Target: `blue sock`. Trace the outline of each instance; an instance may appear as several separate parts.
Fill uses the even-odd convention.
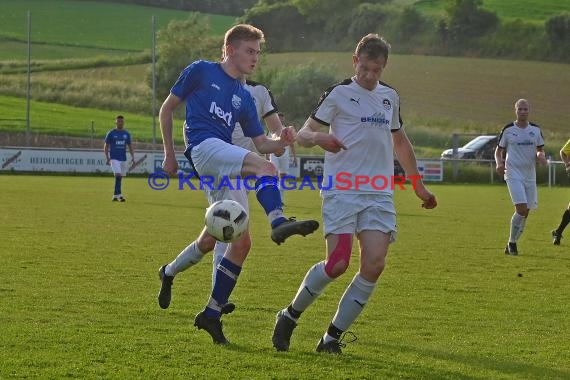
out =
[[[226,304],[236,284],[238,278],[241,271],[241,267],[231,262],[224,257],[219,264],[216,275],[216,279],[211,296],[220,307]],[[205,309],[205,314],[210,317],[220,318],[221,312],[207,306]]]
[[[121,185],[122,177],[120,176],[116,177],[115,178],[115,186],[114,195],[118,195],[121,194]]]
[[[277,185],[277,177],[265,176],[258,179],[255,184],[256,196],[259,202],[264,209],[266,214],[269,215],[269,213],[277,209],[282,209],[283,205],[282,204],[281,195],[279,189]]]

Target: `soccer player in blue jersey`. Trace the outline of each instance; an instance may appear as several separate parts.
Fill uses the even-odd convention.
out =
[[[188,144],[185,154],[199,176],[216,176],[215,187],[229,178],[253,176],[258,179],[255,184],[256,196],[266,213],[272,228],[271,239],[279,245],[294,234],[306,235],[316,231],[319,223],[313,220],[301,221],[286,218],[283,213],[281,197],[275,180],[276,170],[272,164],[258,155],[243,148],[233,145],[231,137],[236,123],[240,124],[246,137],[250,137],[259,153],[270,153],[279,151],[295,141],[296,134],[293,128],[283,128],[278,139],[270,139],[264,133],[252,96],[244,87],[241,81],[243,76],[251,74],[256,66],[264,37],[262,31],[250,25],[241,24],[233,27],[225,33],[222,62],[196,61],[184,69],[162,106],[160,112],[160,122],[165,154],[163,169],[173,176],[179,168],[175,155],[173,137],[173,112],[182,102],[186,103],[185,137]],[[220,319],[222,306],[226,304],[241,271],[242,265],[251,247],[251,240],[248,232],[243,237],[232,243],[219,265],[213,290],[205,309],[195,317],[195,326],[208,332],[216,344],[229,344],[223,333]],[[171,263],[162,267],[159,273],[162,284],[158,299],[160,307],[168,307],[173,276],[173,268],[187,268],[199,262],[205,254],[214,248],[216,241],[204,228],[198,238],[193,242]]]
[[[134,151],[132,146],[130,133],[124,129],[124,118],[122,115],[118,115],[115,122],[116,127],[108,132],[105,138],[104,151],[106,158],[106,163],[111,166],[113,172],[115,177],[115,182],[114,193],[112,201],[126,202],[122,194],[122,177],[126,176],[128,169],[127,164],[126,149],[128,145],[132,163],[134,164]]]

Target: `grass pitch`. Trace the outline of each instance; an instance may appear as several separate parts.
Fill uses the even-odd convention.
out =
[[[423,210],[411,191],[396,192],[399,228],[398,241],[391,248],[387,267],[367,307],[352,328],[359,338],[340,357],[314,353],[315,346],[336,310],[338,300],[359,265],[355,253],[347,273],[329,286],[317,302],[305,312],[294,334],[290,353],[276,353],[270,344],[275,312],[291,300],[308,268],[325,255],[321,233],[302,238],[296,237],[279,247],[271,243],[265,217],[252,195],[251,216],[254,246],[231,300],[237,304],[236,312],[224,318],[226,335],[232,343],[229,347],[214,347],[208,334],[193,327],[193,316],[202,309],[210,293],[211,256],[175,279],[171,308],[162,311],[156,303],[158,267],[172,259],[201,230],[206,202],[202,191],[177,190],[174,181],[166,191],[152,191],[144,178],[128,178],[123,181],[126,204],[111,203],[113,177],[0,176],[0,212],[1,302],[0,378],[276,378],[339,379],[416,378],[453,379],[570,378],[570,323],[567,316],[570,303],[570,232],[559,248],[551,245],[550,230],[557,225],[568,200],[567,188],[539,188],[540,208],[532,212],[519,245],[520,257],[503,255],[512,209],[505,186],[433,185],[441,206],[431,211]],[[286,201],[289,215],[320,218],[320,199],[316,191],[288,191]]]

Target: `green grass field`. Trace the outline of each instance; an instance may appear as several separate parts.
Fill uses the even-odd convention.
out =
[[[483,0],[483,4],[482,8],[496,13],[501,20],[509,20],[520,19],[536,23],[543,23],[551,16],[570,10],[570,0],[542,0],[538,1],[530,0],[521,0],[517,1],[507,0]],[[441,17],[445,15],[444,8],[447,0],[419,0],[414,2],[414,6],[421,12],[429,15]]]
[[[32,12],[32,41],[75,47],[86,47],[130,51],[151,50],[151,17],[156,16],[157,30],[165,27],[171,20],[185,20],[191,12],[126,4],[90,1],[56,0],[3,0],[0,4],[0,36],[27,42],[27,10]],[[212,33],[221,36],[236,19],[229,16],[209,15]],[[19,54],[8,58],[2,52],[0,59],[26,59],[26,49]],[[61,59],[56,50],[53,55],[44,57]]]
[[[396,193],[399,226],[398,241],[391,248],[388,265],[366,309],[351,329],[359,336],[338,358],[313,352],[335,311],[337,302],[357,268],[358,258],[354,256],[348,272],[334,283],[302,317],[288,353],[275,353],[270,342],[275,312],[291,300],[308,267],[323,257],[323,239],[319,233],[303,238],[293,238],[279,248],[270,241],[265,217],[252,196],[252,227],[254,246],[232,298],[239,308],[224,319],[226,334],[232,343],[229,347],[215,347],[206,333],[193,327],[193,316],[203,308],[210,291],[211,256],[175,279],[172,306],[162,311],[156,303],[158,267],[172,259],[201,230],[206,199],[200,191],[168,189],[160,192],[150,190],[145,178],[126,178],[123,185],[128,201],[124,204],[111,203],[112,177],[0,175],[2,212],[0,216],[1,296],[0,378],[245,378],[354,379],[403,378],[449,379],[570,379],[570,323],[567,316],[570,299],[568,240],[558,247],[551,245],[549,231],[556,225],[567,202],[567,188],[539,188],[540,208],[531,215],[515,258],[502,254],[512,210],[505,186],[432,186],[441,205],[433,211],[423,210],[410,190]],[[286,200],[291,216],[320,218],[320,201],[317,191],[289,191]]]

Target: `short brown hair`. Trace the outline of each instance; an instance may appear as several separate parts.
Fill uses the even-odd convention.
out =
[[[264,42],[264,36],[263,32],[259,29],[251,25],[247,24],[238,24],[229,29],[225,34],[224,39],[224,46],[230,45],[234,45],[237,41],[257,41]]]
[[[355,50],[355,55],[358,57],[362,55],[370,59],[377,59],[381,56],[387,59],[389,54],[390,46],[388,42],[382,37],[377,34],[370,33],[362,38],[358,43]]]

